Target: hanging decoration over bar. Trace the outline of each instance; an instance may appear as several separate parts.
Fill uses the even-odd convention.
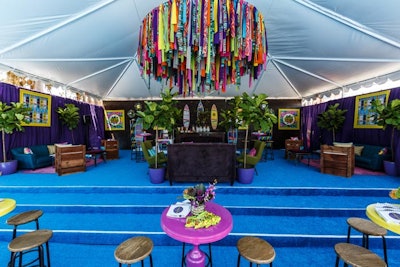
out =
[[[249,88],[253,80],[258,78],[266,67],[267,59],[267,38],[263,15],[252,5],[242,0],[170,0],[154,8],[143,20],[140,30],[139,43],[137,53],[142,77],[149,80],[153,78],[158,81],[163,82],[170,88],[177,85],[180,94],[184,96],[209,93],[214,90],[226,93],[227,85],[232,84],[239,88],[242,76],[249,75]]]

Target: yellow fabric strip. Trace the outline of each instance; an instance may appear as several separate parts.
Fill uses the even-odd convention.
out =
[[[158,18],[158,36],[157,34],[158,40],[158,48],[159,50],[163,50],[165,49],[164,36],[164,24],[163,15],[164,9],[162,3],[159,7]]]
[[[210,31],[211,29],[212,28],[208,27],[208,35],[207,52],[207,58],[206,69],[206,73],[209,73],[210,72],[211,58],[211,39],[212,39],[210,35]]]
[[[214,32],[217,33],[218,31],[218,8],[219,0],[214,0],[213,17],[214,15]]]
[[[178,21],[177,16],[177,9],[176,0],[173,0],[171,8],[170,28],[170,38],[169,38],[173,43],[174,37],[174,25],[176,25]]]

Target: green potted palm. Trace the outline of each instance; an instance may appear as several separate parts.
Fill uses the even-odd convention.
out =
[[[233,104],[235,108],[236,120],[245,130],[244,149],[242,153],[246,153],[248,144],[249,129],[251,126],[253,130],[258,131],[266,132],[270,131],[277,122],[277,117],[269,107],[266,94],[262,94],[256,95],[257,94],[249,95],[245,92],[241,96],[237,96],[233,99],[234,103]],[[238,167],[238,181],[242,183],[251,183],[253,179],[254,175],[254,166],[247,164],[245,155],[243,155],[243,167]]]
[[[64,107],[59,107],[56,111],[58,114],[60,119],[64,125],[66,125],[71,132],[72,139],[72,143],[75,144],[74,135],[73,136],[73,131],[78,125],[80,119],[79,108],[77,107],[73,104],[65,104]]]
[[[332,137],[334,143],[335,141],[335,137],[337,130],[341,128],[346,118],[345,115],[347,112],[347,110],[343,110],[338,108],[340,103],[336,103],[336,104],[328,106],[327,110],[317,115],[317,126],[321,128],[321,129],[325,129],[332,132]]]
[[[139,117],[143,118],[143,129],[147,130],[150,129],[155,129],[155,162],[154,166],[149,167],[149,172],[150,178],[152,183],[160,183],[164,181],[165,171],[165,167],[158,164],[158,142],[159,130],[168,130],[168,132],[172,132],[175,127],[177,119],[181,116],[181,110],[177,106],[178,101],[174,99],[179,93],[171,93],[170,90],[166,90],[166,92],[160,94],[162,98],[160,102],[148,101],[144,101],[145,107],[143,111],[139,110],[137,113]]]
[[[8,161],[6,156],[5,135],[8,134],[12,134],[16,131],[24,131],[23,124],[28,124],[29,122],[28,118],[29,114],[30,108],[26,107],[23,103],[15,103],[13,102],[9,105],[0,101],[0,127],[2,135],[2,145],[3,161],[0,165],[0,175],[11,174],[17,171],[18,164],[17,160],[12,160]]]
[[[398,173],[395,163],[395,156],[396,152],[394,147],[395,131],[400,129],[400,99],[394,99],[385,106],[380,100],[374,100],[372,103],[372,111],[376,113],[374,119],[377,125],[384,127],[382,128],[384,131],[387,127],[391,127],[391,144],[390,142],[391,150],[391,157],[392,155],[391,161],[384,160],[384,168],[386,173],[395,177]]]

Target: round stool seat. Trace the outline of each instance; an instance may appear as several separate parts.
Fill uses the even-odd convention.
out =
[[[32,210],[24,212],[15,215],[8,219],[6,220],[7,224],[16,226],[19,225],[25,224],[36,220],[40,217],[42,216],[43,212],[42,210]]]
[[[357,267],[385,267],[387,266],[384,260],[381,259],[378,255],[363,247],[352,244],[346,243],[337,243],[334,248],[338,258],[341,258],[344,262],[352,266]]]
[[[275,258],[275,251],[273,247],[266,241],[260,238],[256,237],[242,237],[237,243],[237,248],[240,255],[249,261],[253,263],[260,264],[268,264],[272,262]]]
[[[116,249],[114,253],[114,257],[119,263],[126,264],[132,264],[141,261],[151,254],[153,247],[153,243],[151,239],[147,237],[140,236],[138,237],[134,237],[127,240],[121,243]]]
[[[52,237],[53,233],[51,230],[36,230],[19,236],[14,239],[9,243],[8,248],[11,252],[20,252],[32,249],[44,244],[44,243],[48,242],[51,237]]]
[[[352,217],[347,219],[347,222],[349,226],[362,233],[367,235],[378,236],[383,236],[387,234],[387,230],[384,228],[366,219],[360,218]]]

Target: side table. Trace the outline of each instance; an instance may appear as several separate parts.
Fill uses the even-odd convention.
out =
[[[95,166],[97,166],[97,159],[98,157],[102,157],[102,158],[106,164],[106,151],[101,149],[92,149],[94,150],[90,150],[86,151],[86,155],[90,155],[91,156],[89,157],[94,159]]]
[[[16,201],[13,199],[7,198],[3,198],[5,199],[0,199],[0,216],[3,216],[9,213],[15,209],[16,205]]]
[[[307,158],[308,164],[309,167],[310,163],[310,159],[312,155],[312,153],[304,150],[288,150],[287,153],[287,157],[290,161],[290,159],[294,159],[296,164],[303,158]]]
[[[204,267],[206,257],[204,252],[200,250],[199,245],[215,242],[224,238],[229,234],[233,227],[233,222],[231,213],[227,209],[222,206],[212,202],[206,202],[206,210],[215,214],[221,217],[221,221],[216,225],[203,229],[185,228],[186,218],[172,218],[167,216],[167,214],[169,207],[165,208],[161,216],[161,226],[167,235],[174,239],[185,243],[189,243],[193,245],[193,247],[186,256],[186,263],[188,267]]]
[[[366,210],[366,214],[369,219],[378,225],[383,227],[386,229],[398,234],[400,234],[400,224],[393,223],[389,223],[384,220],[376,211],[375,208],[376,204],[371,204],[367,206]]]

